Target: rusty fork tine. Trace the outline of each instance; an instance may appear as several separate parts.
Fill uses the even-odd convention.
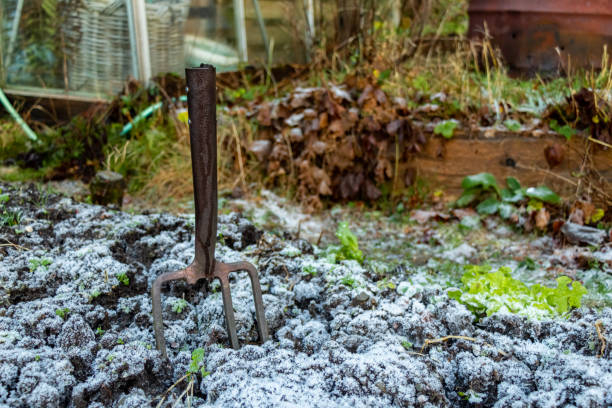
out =
[[[244,270],[248,272],[251,282],[255,307],[258,332],[262,343],[266,342],[268,338],[268,330],[265,318],[265,312],[262,297],[262,293],[257,271],[255,267],[250,263],[245,261],[229,264],[230,272]]]
[[[181,280],[185,279],[187,273],[187,269],[176,271],[163,274],[157,277],[152,286],[152,304],[154,323],[154,330],[156,343],[156,347],[161,353],[164,358],[168,359],[166,348],[164,333],[163,320],[161,304],[161,287],[164,282],[175,280]]]
[[[215,277],[220,280],[224,311],[228,336],[230,340],[231,347],[234,349],[239,349],[235,319],[229,283],[229,272],[231,271],[224,268],[215,267]]]

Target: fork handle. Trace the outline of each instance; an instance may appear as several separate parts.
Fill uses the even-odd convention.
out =
[[[188,100],[188,109],[194,193],[194,197],[196,224],[196,260],[206,277],[213,278],[215,247],[217,232],[217,148],[216,125],[216,75],[215,68],[211,65],[202,64],[199,68],[186,68],[186,76]]]

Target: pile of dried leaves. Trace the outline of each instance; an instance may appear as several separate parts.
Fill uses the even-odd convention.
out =
[[[393,191],[412,185],[414,178],[414,170],[400,168],[400,163],[406,162],[409,155],[420,151],[426,140],[419,128],[413,125],[411,112],[402,98],[390,98],[379,86],[373,78],[352,78],[341,85],[328,84],[319,87],[305,88],[300,87],[283,97],[270,101],[253,101],[246,109],[233,109],[233,114],[243,114],[257,121],[259,126],[258,139],[247,148],[265,167],[268,185],[281,185],[281,181],[289,177],[297,187],[296,196],[304,205],[305,209],[313,211],[321,209],[326,198],[337,200],[378,200],[384,190]]]

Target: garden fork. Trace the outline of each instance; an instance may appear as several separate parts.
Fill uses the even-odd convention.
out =
[[[175,280],[184,280],[189,284],[194,284],[201,279],[211,280],[216,279],[220,280],[227,331],[232,348],[239,348],[229,283],[229,273],[236,271],[247,271],[251,281],[254,299],[258,332],[262,343],[267,340],[268,334],[260,285],[256,268],[248,262],[240,262],[227,264],[215,260],[215,246],[217,235],[217,149],[216,126],[216,96],[215,67],[203,64],[197,68],[186,69],[186,75],[188,99],[188,109],[195,205],[195,257],[192,263],[185,269],[160,275],[153,283],[152,292],[154,327],[157,349],[167,358],[161,306],[161,287],[164,282]]]

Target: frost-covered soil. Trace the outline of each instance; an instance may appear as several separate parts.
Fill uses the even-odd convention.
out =
[[[217,256],[222,261],[250,260],[259,268],[271,340],[258,346],[249,281],[245,274],[236,274],[232,287],[241,350],[228,349],[219,288],[213,283],[205,295],[203,282],[192,288],[181,281],[164,287],[163,306],[171,366],[166,364],[155,351],[149,291],[157,275],[185,267],[193,257],[193,219],[160,214],[132,215],[101,207],[75,203],[65,197],[41,194],[35,187],[0,185],[11,196],[5,209],[23,212],[18,226],[0,228],[0,407],[132,407],[155,406],[161,394],[186,373],[192,350],[202,346],[209,375],[197,381],[191,406],[248,407],[390,407],[394,406],[603,407],[612,405],[612,368],[609,344],[600,358],[601,344],[594,324],[599,320],[609,340],[612,332],[612,308],[576,309],[567,320],[531,321],[511,315],[495,315],[476,322],[468,309],[447,297],[443,281],[454,279],[443,257],[450,262],[474,262],[496,250],[501,254],[491,259],[501,262],[507,252],[543,259],[541,267],[576,272],[575,259],[552,263],[555,251],[567,252],[545,237],[523,247],[499,226],[490,227],[491,235],[455,235],[456,230],[418,225],[403,227],[402,239],[411,240],[399,252],[409,253],[410,262],[397,255],[403,266],[385,269],[377,260],[361,266],[352,260],[332,265],[307,241],[261,231],[235,213],[220,216]],[[391,245],[374,225],[361,229],[362,243],[370,231],[372,242]],[[604,264],[599,271],[605,275],[610,248],[595,250]],[[171,406],[185,386],[179,385],[169,395],[166,406]],[[425,341],[446,336],[467,336],[432,344]],[[385,281],[397,283],[393,289]]]

